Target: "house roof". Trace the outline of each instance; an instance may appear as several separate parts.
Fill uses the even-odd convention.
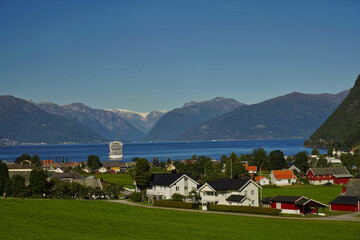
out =
[[[270,204],[271,203],[270,199],[271,201],[272,197],[266,197],[262,199],[261,202],[261,203],[266,204]]]
[[[356,196],[360,197],[360,179],[350,179],[346,186],[345,196]]]
[[[259,181],[264,178],[268,179],[266,177],[262,176],[257,176],[255,179],[255,181]]]
[[[8,164],[7,166],[9,170],[13,170],[14,168],[14,170],[29,169],[35,169],[36,167],[36,165],[24,164]]]
[[[177,180],[184,175],[189,176],[187,177],[191,178],[191,173],[160,173],[156,174],[152,174],[151,177],[150,181],[151,181],[153,185],[162,185],[169,186]]]
[[[252,180],[248,179],[233,179],[221,178],[217,180],[216,181],[207,183],[212,188],[216,191],[233,190],[238,190],[242,188],[244,186],[250,181]]]
[[[353,177],[348,171],[345,167],[328,167],[326,168],[310,168],[309,171],[312,171],[315,176],[326,175],[334,175],[334,176],[339,178],[344,177]]]
[[[81,179],[83,179],[82,175],[76,172],[65,172],[63,173],[52,173],[51,178],[63,179],[64,178]]]
[[[246,198],[247,200],[247,197],[243,195],[231,194],[226,200],[226,201],[237,202],[243,202]]]
[[[115,167],[119,167],[125,164],[121,163],[123,162],[113,161],[103,161],[105,162],[101,162],[101,163],[104,168]]]
[[[331,201],[330,204],[337,204],[354,205],[358,205],[359,200],[360,202],[360,197],[350,196],[338,196],[338,197]]]
[[[247,168],[248,171],[256,172],[257,170],[257,166],[248,166],[248,170]]]
[[[276,196],[272,198],[271,199],[272,202],[277,202],[290,203],[294,203],[298,201],[302,198],[305,198],[302,196],[289,196],[279,195],[277,196]]]
[[[281,170],[272,170],[272,172],[275,178],[278,179],[290,179],[295,178],[296,180],[296,176],[294,175],[292,170],[290,169],[285,169]]]

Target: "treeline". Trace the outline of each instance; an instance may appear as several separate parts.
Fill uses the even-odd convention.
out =
[[[10,178],[7,166],[4,162],[0,161],[0,194],[5,197],[12,196],[10,197],[31,198],[50,198],[73,199],[109,198],[119,198],[123,190],[123,186],[114,184],[109,184],[102,189],[100,187],[94,188],[88,187],[75,182],[63,182],[57,179],[49,179],[47,170],[45,172],[42,168],[31,170],[29,180],[28,178],[28,183],[24,176],[20,175],[14,175]]]

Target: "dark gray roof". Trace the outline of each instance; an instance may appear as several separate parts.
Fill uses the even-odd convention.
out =
[[[261,203],[266,204],[270,204],[271,203],[270,199],[271,201],[272,197],[265,197],[267,198],[263,198],[261,201]]]
[[[346,189],[345,196],[359,196],[360,198],[360,179],[350,179],[348,183],[346,185]]]
[[[103,161],[105,162],[101,162],[102,166],[106,168],[113,167],[120,167],[124,165],[126,165],[126,164],[121,162],[115,161]]]
[[[151,177],[150,181],[152,182],[152,185],[160,185],[169,186],[177,180],[184,175],[185,175],[191,178],[191,173],[159,173],[157,174],[152,174]]]
[[[333,175],[339,177],[353,177],[348,171],[345,167],[329,167],[325,168],[311,168],[311,169],[315,176],[326,175]]]
[[[290,203],[294,203],[304,197],[302,196],[287,196],[280,195],[276,196],[272,198],[271,199],[272,202],[279,202]]]
[[[19,169],[35,169],[36,167],[36,165],[24,164],[8,164],[7,166],[9,170],[16,169],[14,170]]]
[[[234,190],[238,190],[241,188],[251,180],[249,179],[233,179],[221,178],[213,182],[207,183],[216,191]]]
[[[337,204],[354,205],[358,205],[358,201],[360,200],[360,197],[348,196],[338,196],[338,197],[331,201],[330,204]]]
[[[295,205],[298,206],[302,206],[310,200],[310,199],[304,197],[304,198],[299,199],[301,200],[296,201]]]
[[[62,173],[52,173],[51,178],[55,178],[60,179],[60,180],[64,178],[79,179],[83,179],[83,176],[80,174],[76,172],[66,172]]]
[[[243,195],[239,195],[233,194],[229,196],[226,200],[226,201],[237,202],[243,202],[246,198],[247,197]]]

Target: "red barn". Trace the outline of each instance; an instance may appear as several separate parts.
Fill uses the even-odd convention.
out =
[[[345,184],[353,177],[348,171],[345,167],[329,167],[325,168],[310,168],[306,174],[310,184],[319,185],[321,185],[329,182],[335,184]]]
[[[271,208],[280,209],[282,210],[282,213],[299,214],[319,214],[319,209],[320,208],[322,208],[323,212],[324,213],[320,213],[321,214],[325,214],[325,208],[329,206],[322,203],[312,199],[307,198],[303,196],[285,196],[279,195],[279,196],[264,198],[261,202],[264,207],[270,206]]]
[[[333,211],[360,211],[360,179],[355,178],[350,180],[342,190],[342,193],[336,198],[330,202],[330,210]]]

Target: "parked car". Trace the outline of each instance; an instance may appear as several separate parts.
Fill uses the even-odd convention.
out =
[[[334,185],[330,182],[326,182],[328,183],[324,183],[323,186],[330,186]]]

